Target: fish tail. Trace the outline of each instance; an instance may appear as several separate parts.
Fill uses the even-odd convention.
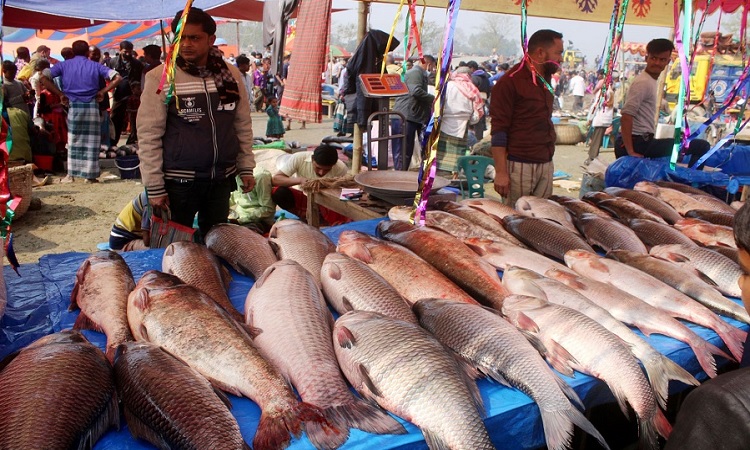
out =
[[[738,362],[742,359],[744,342],[747,340],[747,333],[727,323],[722,320],[718,320],[715,329],[717,333],[725,343],[729,351]]]
[[[569,448],[573,433],[573,425],[575,424],[584,431],[594,437],[605,449],[609,449],[608,445],[601,435],[585,416],[571,405],[567,409],[561,410],[548,410],[540,407],[541,414],[547,447],[551,450],[563,450]]]
[[[302,422],[313,421],[327,424],[327,422],[318,408],[312,405],[305,403],[301,403],[291,408],[277,408],[273,410],[263,410],[259,422],[253,444],[254,450],[280,450],[288,447],[291,441],[291,436],[300,437],[302,430]]]
[[[660,407],[665,409],[668,396],[668,386],[670,380],[677,380],[690,385],[699,385],[700,383],[688,372],[680,366],[661,354],[655,353],[650,357],[642,359],[642,363],[655,394]]]
[[[729,357],[724,352],[696,335],[688,343],[694,352],[701,367],[710,378],[715,378],[717,375],[716,366],[716,362],[713,355],[715,354]]]
[[[377,406],[357,397],[354,402],[344,405],[336,406],[325,411],[327,419],[329,415],[327,411],[332,410],[332,414],[340,418],[347,426],[359,429],[370,433],[381,434],[405,434],[406,430],[399,422]]]
[[[671,425],[660,409],[656,408],[655,413],[651,419],[645,421],[643,418],[639,418],[639,448],[646,450],[659,450],[658,434],[667,439],[672,429]]]
[[[342,417],[338,416],[335,411],[336,407],[332,407],[323,410],[322,412],[325,418],[324,422],[316,421],[305,422],[305,431],[310,442],[316,449],[323,450],[333,450],[338,448],[344,444],[349,438],[349,427]]]

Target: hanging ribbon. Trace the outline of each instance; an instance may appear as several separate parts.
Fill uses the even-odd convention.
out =
[[[169,104],[172,98],[175,94],[175,82],[176,60],[179,54],[181,39],[188,12],[192,6],[194,0],[187,0],[185,7],[175,28],[175,35],[173,40],[170,45],[169,51],[165,60],[162,76],[157,92],[159,95],[164,89],[165,85],[168,85],[165,103]]]
[[[415,46],[417,50],[420,61],[424,61],[424,57],[421,39],[421,34],[424,17],[424,8],[423,10],[422,21],[418,25],[417,21],[416,6],[416,0],[413,0],[409,5],[409,13],[411,18],[410,37],[410,46],[413,39]],[[411,51],[407,54],[411,55]]]
[[[407,0],[401,0],[396,13],[385,49],[381,66],[381,76],[385,73],[386,63],[387,58],[389,50],[391,46],[397,25],[400,17],[401,11],[406,1]],[[404,69],[402,72],[402,79],[403,79],[405,71]],[[404,39],[404,45],[406,50],[406,39]],[[406,63],[406,57],[403,62]],[[404,67],[405,70],[405,64]]]
[[[420,172],[420,184],[415,196],[414,209],[410,216],[410,222],[424,225],[426,209],[429,196],[437,170],[436,157],[441,125],[441,119],[445,96],[445,90],[452,61],[453,43],[461,0],[450,0],[446,9],[447,19],[444,36],[442,51],[437,60],[436,89],[436,95],[433,104],[433,111],[432,128],[426,147],[425,157]]]
[[[624,0],[621,5],[619,0],[616,0],[610,22],[610,31],[609,36],[611,40],[605,44],[605,60],[603,65],[605,69],[605,76],[603,85],[600,91],[602,93],[598,97],[597,104],[595,110],[604,110],[604,104],[608,101],[607,94],[609,89],[613,83],[612,74],[622,38],[629,0]]]
[[[674,10],[675,28],[675,45],[677,49],[682,72],[682,82],[680,86],[677,108],[677,116],[675,120],[675,130],[673,150],[670,159],[670,167],[674,171],[683,141],[683,127],[686,135],[690,135],[685,113],[685,99],[688,98],[689,105],[690,85],[690,68],[688,64],[690,49],[685,47],[684,42],[690,42],[692,35],[692,0],[675,2]],[[680,30],[680,16],[683,19],[684,25]]]
[[[523,53],[526,54],[528,49],[527,30],[528,17],[527,12],[527,0],[521,0],[521,41]]]

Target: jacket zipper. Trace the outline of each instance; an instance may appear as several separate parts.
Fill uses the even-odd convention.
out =
[[[213,114],[213,110],[210,96],[207,85],[206,79],[203,79],[204,85],[204,91],[206,95],[207,101],[207,105],[208,113],[212,128],[212,137],[214,158],[213,163],[211,170],[211,178],[212,180],[216,178],[216,166],[218,162],[218,149],[216,133],[216,125],[215,120]]]

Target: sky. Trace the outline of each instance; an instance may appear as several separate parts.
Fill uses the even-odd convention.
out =
[[[561,32],[566,41],[571,40],[574,46],[584,52],[588,61],[593,61],[596,55],[601,54],[608,34],[609,24],[588,22],[583,27],[581,22],[569,20],[529,17],[528,24],[529,35],[538,29],[548,28]],[[671,30],[667,28],[626,25],[624,29],[623,41],[628,41],[645,43],[655,38],[668,38]],[[383,4],[371,4],[370,13],[370,22],[371,28],[389,32],[397,9],[397,5]],[[335,13],[332,17],[333,26],[339,23],[358,23],[358,2],[351,0],[333,0],[333,8],[346,8],[351,10]],[[460,11],[457,26],[462,29],[467,35],[471,35],[475,30],[476,26],[483,22],[484,12]],[[425,19],[441,24],[445,23],[445,10],[438,8],[428,8]],[[513,32],[518,34],[516,40],[520,41],[520,16],[511,16],[503,15],[513,21]],[[707,19],[704,29],[710,30],[716,27],[716,17]]]

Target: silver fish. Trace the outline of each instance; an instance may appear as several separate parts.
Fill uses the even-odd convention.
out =
[[[522,267],[533,271],[542,274],[549,270],[554,269],[571,272],[567,267],[557,262],[552,259],[538,253],[508,244],[500,242],[476,239],[468,239],[464,243],[498,270],[506,270],[507,267],[514,266]]]
[[[267,238],[243,226],[231,224],[217,224],[208,232],[205,239],[206,245],[212,252],[224,260],[238,272],[256,279],[261,276],[267,267],[276,262],[277,258]]]
[[[421,325],[433,334],[442,343],[475,366],[478,370],[504,385],[515,387],[530,396],[539,406],[548,449],[563,449],[569,447],[574,423],[593,436],[606,448],[606,442],[588,420],[573,406],[568,398],[580,405],[580,400],[570,386],[556,376],[540,356],[538,351],[521,332],[498,314],[477,306],[442,300],[420,300],[414,307],[415,313],[419,316]]]
[[[354,388],[366,398],[374,401],[387,410],[397,415],[408,419],[421,429],[430,449],[475,450],[487,450],[494,449],[480,416],[481,400],[476,385],[444,346],[426,331],[416,325],[383,316],[375,312],[353,311],[339,317],[334,328],[334,347],[341,369]]]
[[[714,245],[719,245],[732,248],[736,248],[736,244],[732,227],[726,226],[718,225],[698,219],[686,218],[675,223],[674,227],[691,239],[705,246]]]
[[[570,231],[566,228],[550,220],[517,215],[510,215],[503,218],[503,222],[506,228],[519,239],[540,253],[562,261],[566,251],[573,249],[582,249],[594,252],[593,248],[577,234]]]
[[[686,266],[711,280],[721,293],[737,298],[741,298],[741,291],[738,284],[739,278],[744,274],[739,265],[727,257],[709,249],[696,246],[674,245],[659,245],[650,250],[650,255],[678,264]]]
[[[269,240],[275,248],[279,259],[291,259],[296,261],[311,273],[320,288],[320,270],[326,255],[335,251],[335,245],[318,229],[297,220],[286,219],[275,223],[269,233]]]
[[[408,302],[385,279],[366,264],[361,261],[340,253],[332,253],[326,256],[321,271],[321,278],[323,291],[329,303],[341,315],[353,310],[360,310],[377,312],[387,316],[413,323],[417,323],[417,319],[412,312]]]
[[[589,244],[599,247],[606,251],[622,249],[647,254],[648,250],[635,233],[634,231],[612,218],[606,218],[591,214],[585,214],[575,218],[576,224],[580,229]]]
[[[671,225],[683,217],[670,205],[657,197],[641,191],[616,187],[607,187],[604,192],[617,197],[621,197],[639,205],[662,218],[666,223]]]
[[[553,221],[578,234],[580,233],[576,228],[570,215],[563,206],[551,200],[532,196],[522,196],[516,202],[515,207],[520,213],[530,217],[545,218]]]
[[[535,335],[540,339],[547,349],[546,355],[551,364],[565,373],[572,374],[574,369],[589,374],[602,380],[608,385],[624,414],[628,415],[627,402],[631,405],[638,419],[639,425],[640,444],[642,448],[658,449],[658,434],[667,438],[671,430],[671,426],[659,408],[653,391],[636,360],[622,340],[595,321],[572,309],[552,304],[534,297],[510,295],[503,306],[503,312],[514,325]],[[530,324],[538,325],[536,331]]]
[[[483,209],[479,209],[466,205],[453,202],[442,201],[435,204],[436,208],[457,216],[469,221],[489,231],[495,235],[494,240],[504,240],[514,244],[525,248],[526,246],[504,227],[502,223],[502,219],[495,215],[486,213]]]
[[[629,226],[646,246],[651,247],[658,245],[669,244],[682,244],[690,246],[698,246],[692,240],[671,226],[649,220],[639,219],[631,219],[628,223]]]

